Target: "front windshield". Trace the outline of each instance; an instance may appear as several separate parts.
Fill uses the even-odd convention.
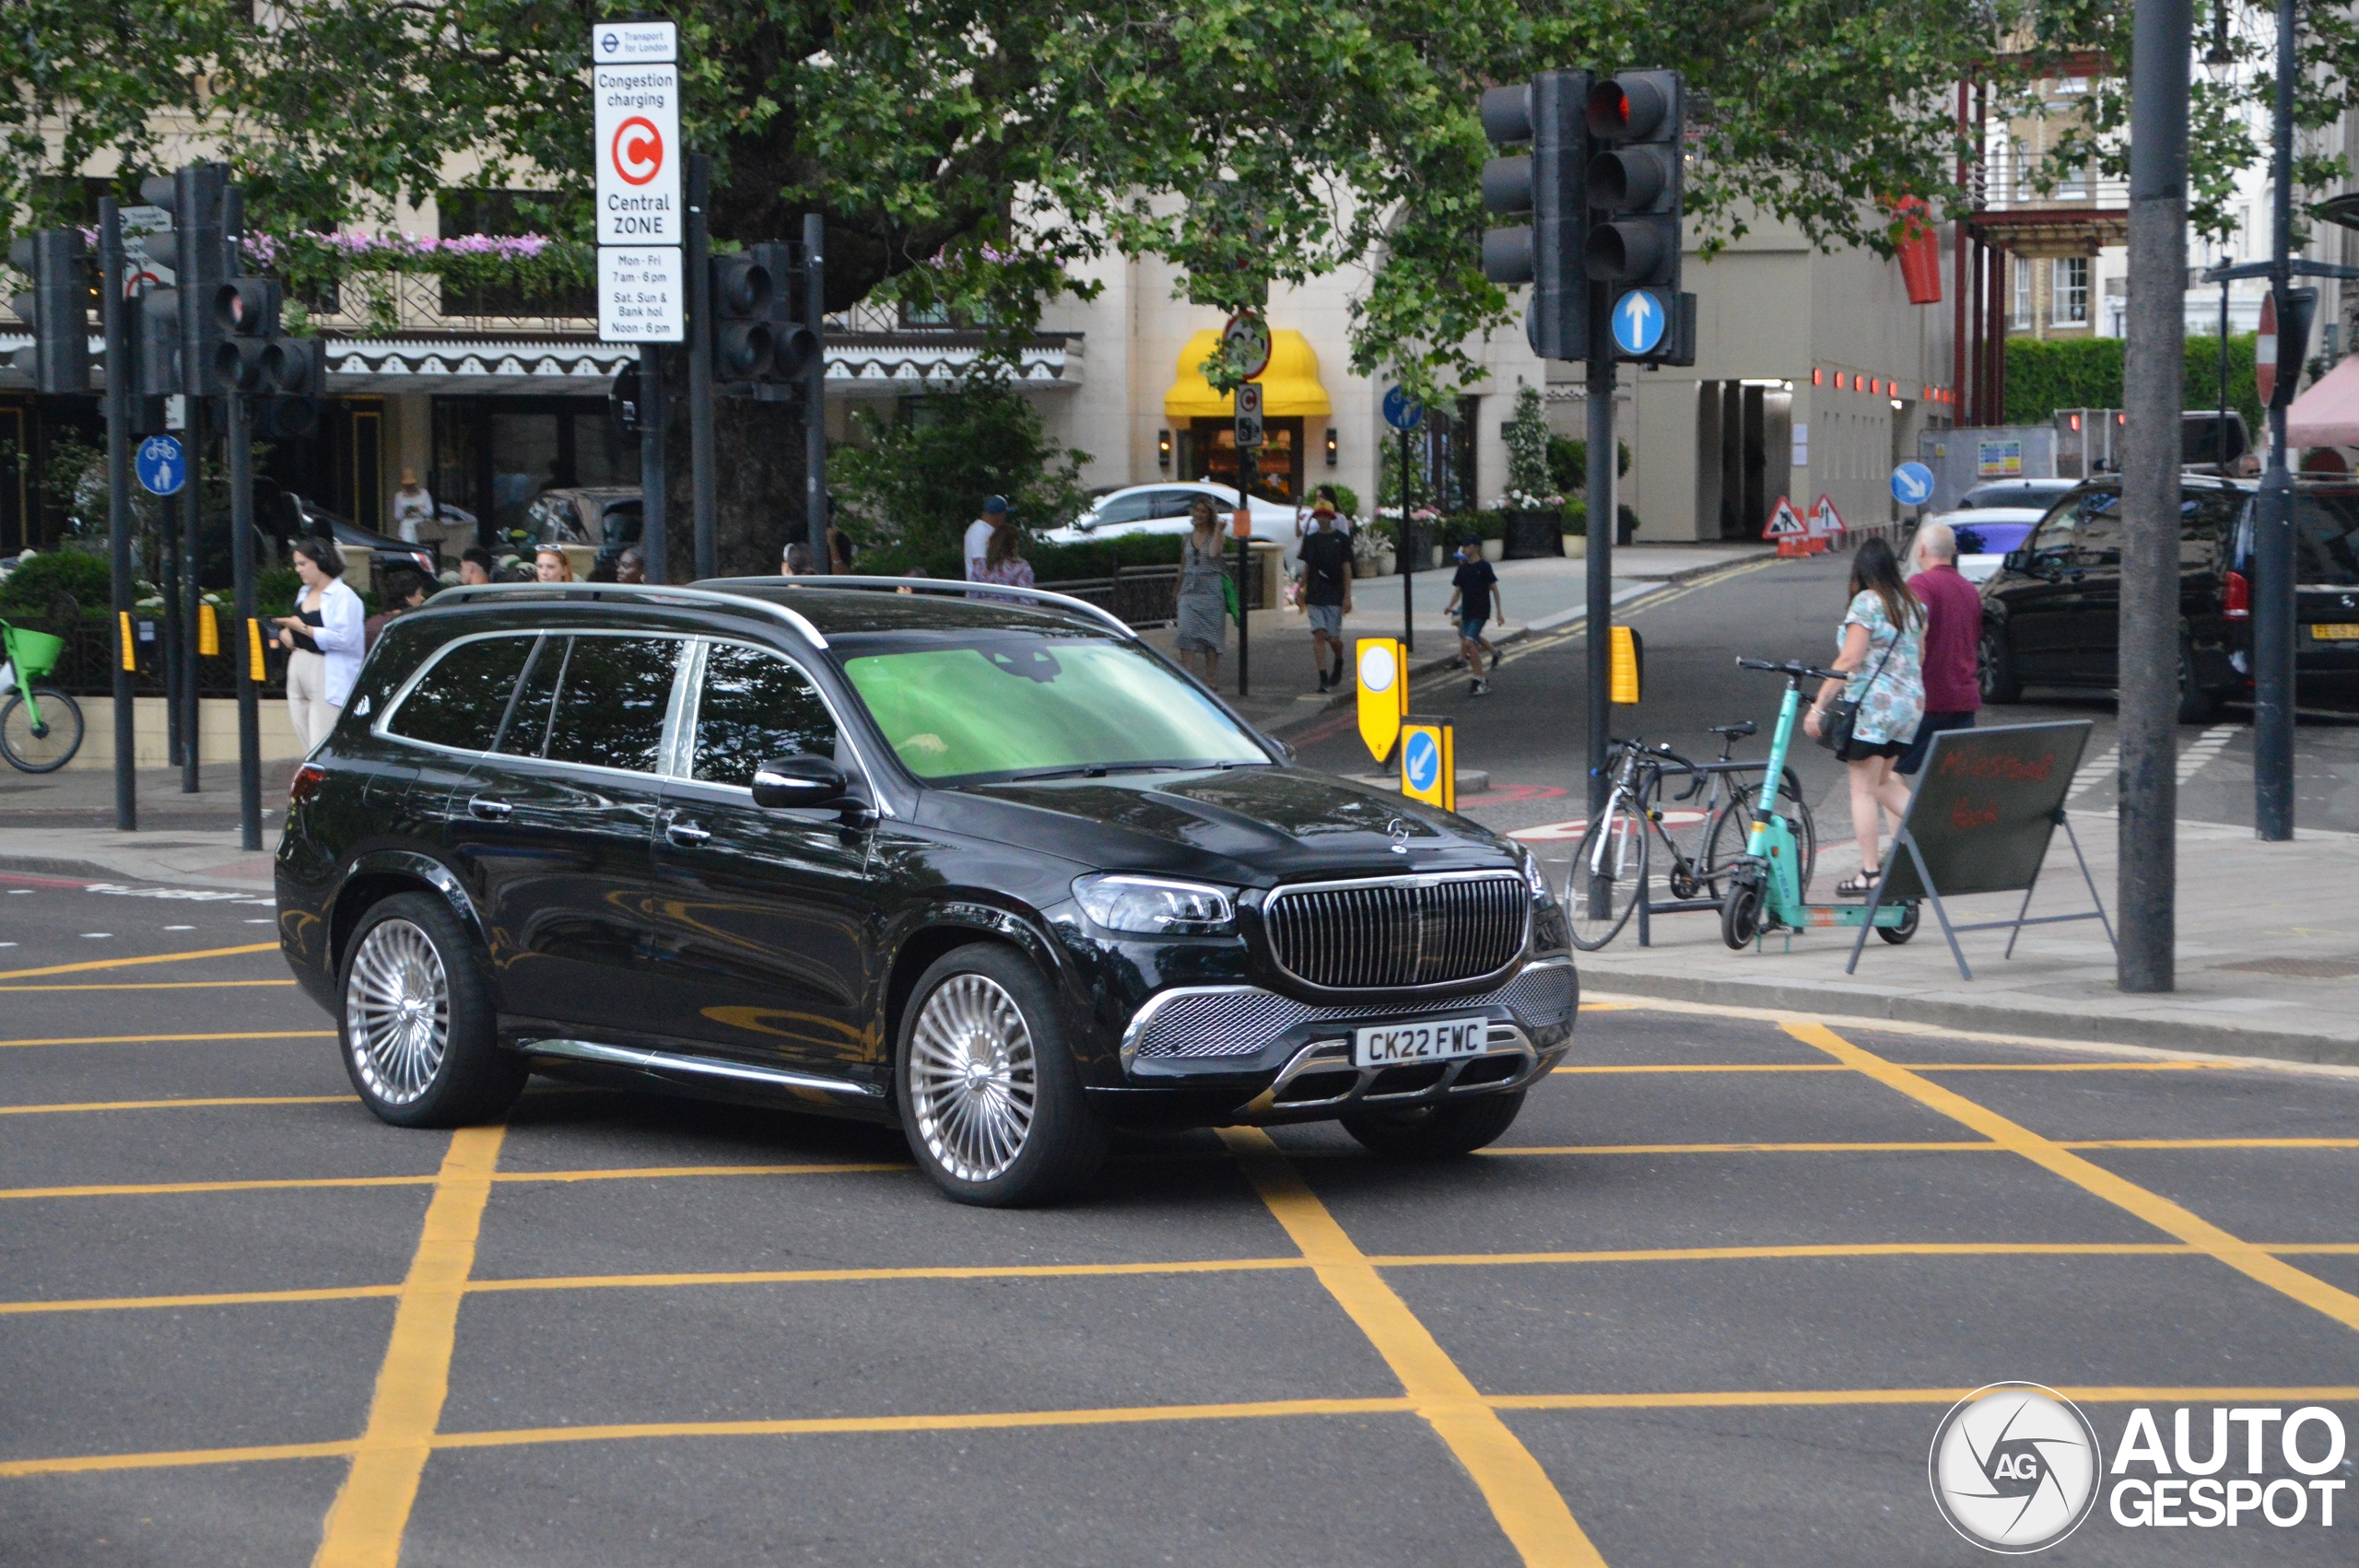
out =
[[[852,651],[842,665],[851,684],[905,766],[930,783],[970,782],[1170,767],[1265,764],[1271,759],[1242,728],[1204,695],[1143,650],[1119,643],[983,631],[934,636],[875,652]]]

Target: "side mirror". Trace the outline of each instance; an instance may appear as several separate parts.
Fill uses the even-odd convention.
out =
[[[841,803],[850,795],[850,781],[844,771],[829,759],[806,755],[797,755],[765,761],[757,767],[751,789],[755,804],[767,809],[817,808]]]
[[[2029,570],[2030,559],[2029,549],[2020,548],[2010,552],[2004,556],[2002,564],[2005,569],[2015,572],[2025,572]]]

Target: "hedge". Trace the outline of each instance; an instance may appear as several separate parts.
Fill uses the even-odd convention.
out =
[[[2006,344],[2005,419],[2010,425],[2045,424],[2058,409],[2122,406],[2125,343],[2117,338],[2036,339],[2011,337]],[[2217,408],[2219,389],[2219,338],[2212,335],[2189,335],[2185,342],[2184,401],[2189,410]],[[2230,336],[2228,382],[2231,407],[2243,410],[2248,430],[2259,431],[2262,415],[2254,384],[2255,335],[2246,333]]]

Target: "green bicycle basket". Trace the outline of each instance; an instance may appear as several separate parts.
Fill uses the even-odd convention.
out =
[[[26,681],[46,677],[56,666],[65,646],[62,638],[47,634],[16,627],[5,622],[0,622],[0,635],[5,637],[7,652]]]

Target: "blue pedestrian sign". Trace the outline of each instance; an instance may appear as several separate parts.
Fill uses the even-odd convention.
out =
[[[1899,464],[1893,472],[1890,482],[1892,494],[1901,505],[1912,507],[1922,505],[1931,498],[1935,486],[1934,474],[1927,465],[1919,462],[1910,461]]]
[[[1424,412],[1422,406],[1410,401],[1402,389],[1396,386],[1389,390],[1382,400],[1382,415],[1389,426],[1404,433],[1416,429],[1422,422]]]
[[[1408,735],[1403,758],[1404,776],[1411,787],[1419,791],[1430,791],[1434,787],[1439,773],[1439,749],[1435,736],[1430,731],[1417,730]]]
[[[1663,340],[1669,322],[1669,313],[1664,298],[1652,291],[1641,289],[1629,291],[1614,303],[1611,319],[1612,334],[1618,348],[1626,355],[1641,356],[1652,353]]]
[[[135,472],[142,486],[152,494],[161,497],[176,494],[182,487],[186,475],[186,463],[182,447],[177,439],[168,434],[147,438],[137,450],[135,462]]]

